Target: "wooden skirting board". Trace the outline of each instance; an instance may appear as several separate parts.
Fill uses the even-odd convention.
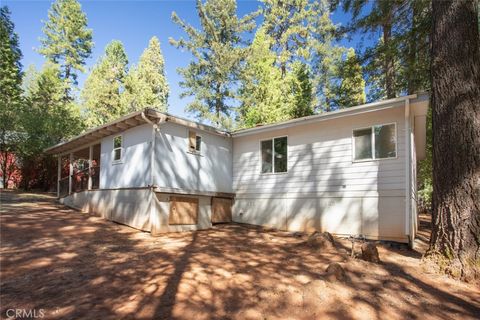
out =
[[[176,188],[159,187],[155,187],[153,192],[162,193],[176,194],[187,195],[204,196],[213,197],[217,197],[233,199],[236,195],[233,193],[214,192],[206,191],[192,190]]]

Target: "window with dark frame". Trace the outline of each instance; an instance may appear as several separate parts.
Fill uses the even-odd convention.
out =
[[[122,157],[123,143],[123,139],[121,135],[117,136],[115,136],[113,140],[113,161],[116,162],[120,161]]]
[[[199,134],[198,136],[195,131],[189,131],[189,142],[188,140],[189,147],[189,151],[193,153],[200,153],[201,151],[202,138]]]
[[[391,124],[375,125],[370,127],[353,130],[354,161],[382,159],[396,158],[396,123]]]
[[[283,173],[288,171],[288,161],[287,157],[288,153],[288,144],[287,137],[280,137],[261,141],[261,173]]]

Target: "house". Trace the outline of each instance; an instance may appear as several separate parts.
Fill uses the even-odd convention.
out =
[[[425,158],[428,94],[415,94],[327,113],[230,132],[180,118],[148,108],[91,130],[70,140],[49,148],[45,152],[58,156],[58,195],[61,203],[89,212],[96,212],[105,218],[156,234],[166,232],[203,229],[211,227],[212,223],[229,221],[266,226],[292,231],[327,231],[340,235],[363,235],[368,238],[408,242],[414,237],[417,227],[416,190],[416,161]]]

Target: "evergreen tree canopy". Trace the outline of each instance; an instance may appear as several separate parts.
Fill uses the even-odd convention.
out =
[[[65,89],[69,84],[59,76],[61,73],[60,66],[52,62],[47,61],[40,72],[37,72],[33,69],[29,69],[32,74],[25,78],[29,81],[24,84],[26,95],[25,94],[26,101],[22,115],[23,129],[25,130],[26,138],[22,145],[21,157],[25,158],[34,157],[42,152],[44,148],[60,142],[64,139],[75,135],[79,133],[83,127],[78,106],[71,102],[65,101],[64,96]]]
[[[306,21],[312,18],[316,15],[314,8],[309,2],[309,0],[261,0],[264,4],[264,27],[266,32],[273,40],[270,48],[277,54],[277,63],[280,67],[282,72],[282,76],[285,77],[290,63],[299,58],[306,58],[308,53],[307,49],[308,45],[310,29]]]
[[[222,127],[230,127],[232,112],[234,107],[233,100],[236,95],[234,87],[237,82],[241,62],[244,57],[245,50],[242,46],[242,33],[252,30],[255,26],[254,18],[256,14],[250,14],[242,18],[238,18],[236,12],[236,0],[209,0],[204,2],[197,0],[196,8],[200,19],[200,29],[196,28],[179,18],[175,11],[172,15],[172,19],[187,33],[187,39],[182,38],[178,40],[170,39],[171,43],[178,48],[186,49],[192,54],[193,58],[187,67],[180,68],[179,72],[184,78],[179,84],[184,90],[180,97],[193,96],[193,101],[187,106],[186,110],[195,114],[197,118],[203,119]]]
[[[240,106],[239,113],[239,125],[243,127],[250,127],[260,124],[266,124],[289,119],[289,108],[291,101],[288,91],[288,86],[284,85],[280,69],[275,66],[276,57],[275,53],[270,50],[271,44],[273,40],[266,34],[264,28],[260,28],[256,33],[254,40],[248,52],[244,69],[242,73],[242,83],[239,93]]]
[[[312,115],[314,112],[312,104],[313,90],[312,84],[310,78],[310,73],[306,64],[300,62],[296,62],[293,66],[290,78],[291,85],[293,98],[292,105],[290,108],[290,114],[291,118],[297,118]]]
[[[93,68],[85,83],[82,93],[82,100],[88,115],[87,122],[89,126],[93,126],[100,125],[124,115],[128,112],[121,100],[121,95],[124,90],[124,84],[127,71],[128,59],[123,45],[119,40],[114,40],[106,46],[105,53]]]
[[[62,69],[60,76],[64,79],[71,81],[76,84],[77,75],[76,70],[83,72],[85,61],[90,55],[93,47],[92,34],[92,30],[87,28],[87,20],[86,16],[82,10],[80,3],[76,0],[56,0],[52,5],[48,13],[48,19],[44,24],[43,30],[45,37],[41,39],[41,47],[39,51],[42,54],[49,60],[61,65]]]
[[[21,65],[20,61],[22,54],[19,48],[18,36],[14,31],[14,25],[10,18],[10,10],[6,7],[1,7],[0,10],[0,151],[1,153],[0,170],[2,172],[3,184],[7,185],[7,165],[8,153],[14,150],[19,139],[20,123],[19,111],[22,101],[21,92]]]
[[[162,111],[167,111],[168,104],[169,88],[165,75],[165,69],[164,60],[160,46],[160,43],[157,37],[152,37],[147,47],[141,56],[137,67],[131,68],[129,73],[125,81],[125,86],[126,90],[123,96],[124,103],[127,110],[132,111],[138,110],[150,106]]]
[[[365,81],[362,74],[362,67],[357,57],[353,48],[350,48],[347,53],[346,58],[342,63],[340,67],[339,74],[341,81],[341,83],[335,95],[334,104],[337,108],[344,108],[364,104],[366,101],[365,86]]]

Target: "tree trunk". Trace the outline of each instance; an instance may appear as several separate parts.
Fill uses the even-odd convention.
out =
[[[418,89],[418,84],[416,71],[417,53],[418,33],[416,29],[417,25],[418,13],[418,6],[414,1],[410,4],[412,7],[412,20],[411,31],[410,36],[408,40],[408,51],[407,80],[407,88],[408,94],[414,94]]]
[[[429,249],[427,255],[443,265],[445,272],[468,281],[480,275],[480,79],[480,44],[476,3],[472,1],[444,1],[433,1],[432,57],[431,74],[433,117],[433,208],[432,221],[433,227]]]
[[[384,45],[386,49],[384,56],[385,90],[386,89],[387,98],[393,98],[396,96],[395,89],[395,78],[394,61],[394,57],[391,53],[390,47],[391,43],[392,21],[392,7],[389,5],[385,14],[385,20],[382,26],[383,37]]]

